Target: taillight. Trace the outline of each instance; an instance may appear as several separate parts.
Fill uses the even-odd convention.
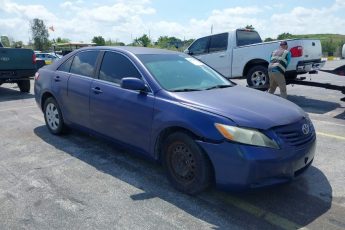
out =
[[[36,64],[36,57],[35,52],[32,56],[32,63],[35,64]]]
[[[40,76],[39,72],[36,72],[35,75],[34,79],[37,80],[38,80]]]
[[[291,53],[291,57],[299,57],[303,56],[303,47],[301,46],[295,46],[297,47],[292,47],[290,50]]]

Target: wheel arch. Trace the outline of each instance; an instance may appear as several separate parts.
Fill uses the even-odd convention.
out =
[[[53,95],[53,94],[47,91],[48,92],[45,92],[42,94],[40,106],[43,112],[44,110],[44,105],[46,100],[51,97],[55,99],[56,101],[56,99]]]
[[[165,128],[159,132],[159,133],[155,139],[154,153],[155,159],[161,162],[163,156],[162,155],[162,149],[164,144],[164,140],[170,135],[174,133],[179,132],[185,133],[193,138],[193,139],[198,140],[204,140],[204,138],[198,135],[192,131],[184,127],[178,126],[171,126]],[[200,149],[204,152],[211,166],[212,172],[212,180],[215,181],[215,171],[214,166],[210,158],[203,148],[199,145],[198,145]]]
[[[267,60],[261,59],[253,59],[249,61],[248,61],[245,66],[243,70],[243,75],[241,76],[246,76],[248,72],[253,66],[257,66],[260,65],[266,67],[268,67],[269,63]]]

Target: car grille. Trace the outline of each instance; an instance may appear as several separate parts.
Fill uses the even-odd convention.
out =
[[[305,145],[306,144],[315,140],[316,137],[314,128],[311,122],[307,119],[302,119],[301,121],[288,125],[278,127],[274,128],[274,130],[279,137],[287,144],[291,146],[296,146],[296,147]],[[306,123],[309,127],[309,131],[307,134],[303,133],[303,129],[302,128]]]

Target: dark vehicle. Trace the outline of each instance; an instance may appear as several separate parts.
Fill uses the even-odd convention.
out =
[[[0,85],[4,83],[17,83],[19,88],[21,92],[30,92],[30,77],[33,77],[36,71],[36,57],[32,49],[14,48],[4,48],[0,42]]]
[[[77,128],[112,140],[146,156],[161,161],[167,171],[168,178],[177,189],[190,194],[195,194],[205,189],[214,181],[221,187],[239,189],[252,188],[287,182],[295,178],[306,170],[313,162],[316,137],[313,126],[307,115],[301,108],[286,100],[276,96],[236,85],[196,59],[186,54],[164,50],[134,47],[91,47],[77,50],[48,66],[41,68],[35,77],[35,96],[38,106],[42,109],[48,129],[54,134],[61,134],[69,127]]]

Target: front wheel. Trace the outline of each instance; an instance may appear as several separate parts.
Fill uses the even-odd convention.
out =
[[[246,76],[248,85],[253,88],[265,90],[269,88],[269,80],[268,71],[267,67],[261,65],[257,65],[250,68]]]
[[[206,189],[210,185],[212,178],[211,164],[208,158],[201,148],[197,145],[192,137],[182,132],[177,132],[170,135],[165,141],[163,149],[164,158],[163,163],[167,172],[168,178],[172,184],[176,189],[188,194],[196,194]]]
[[[45,101],[44,106],[44,116],[46,124],[46,125],[51,133],[55,135],[59,135],[63,133],[66,129],[66,127],[64,123],[61,111],[59,107],[59,106],[54,98],[50,97]]]

